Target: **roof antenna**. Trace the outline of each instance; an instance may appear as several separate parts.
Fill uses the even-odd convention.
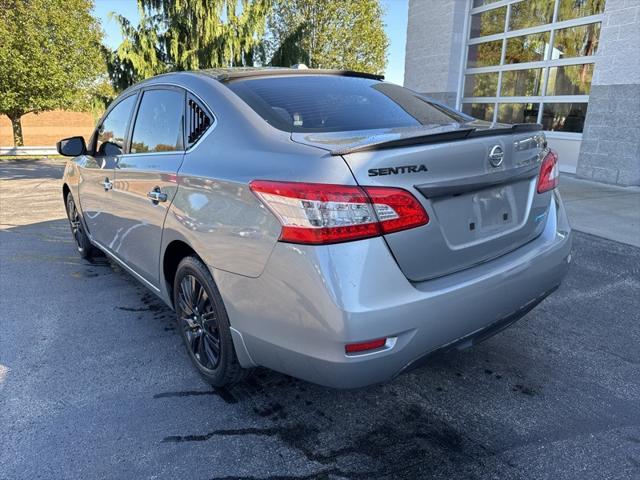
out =
[[[308,69],[307,65],[306,65],[303,63],[299,63],[291,66],[292,69],[303,70],[304,70]]]

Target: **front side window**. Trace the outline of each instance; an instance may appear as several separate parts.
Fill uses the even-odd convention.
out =
[[[283,76],[233,80],[225,84],[270,124],[282,130],[292,132],[332,132],[377,129],[426,125],[444,125],[469,120],[463,116],[433,103],[410,90],[396,85],[366,78],[331,75],[283,75]]]
[[[132,111],[135,105],[137,95],[134,94],[127,97],[118,103],[108,114],[102,122],[97,131],[96,146],[96,156],[110,156],[121,155],[124,150],[124,144]]]
[[[185,96],[183,92],[178,90],[167,90],[155,89],[144,92],[136,118],[132,136],[130,153],[142,153],[176,151],[184,149],[183,134],[183,113],[185,102]]]

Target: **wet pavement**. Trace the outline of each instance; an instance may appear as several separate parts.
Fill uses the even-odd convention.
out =
[[[563,286],[517,324],[475,348],[436,357],[426,366],[386,384],[354,391],[331,390],[262,369],[248,380],[232,388],[212,390],[192,368],[175,327],[172,312],[121,269],[102,258],[91,264],[76,256],[62,206],[59,161],[15,162],[0,161],[0,479],[48,478],[329,479],[412,478],[601,479],[640,478],[640,249],[576,232],[572,268]]]

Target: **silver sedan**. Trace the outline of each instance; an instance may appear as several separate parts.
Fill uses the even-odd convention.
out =
[[[85,259],[102,251],[176,310],[178,326],[194,365],[211,384],[221,386],[242,379],[251,367],[262,366],[324,385],[346,389],[385,381],[420,364],[437,350],[470,347],[519,319],[559,286],[570,264],[571,230],[558,192],[558,156],[548,148],[539,124],[504,125],[482,122],[377,76],[345,71],[298,69],[232,69],[174,73],[151,78],[126,90],[109,106],[88,143],[80,136],[59,141],[58,152],[71,157],[63,177],[63,195],[78,252]]]

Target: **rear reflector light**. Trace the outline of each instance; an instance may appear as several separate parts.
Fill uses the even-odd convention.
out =
[[[367,342],[348,344],[345,347],[345,353],[357,353],[381,348],[386,345],[387,338],[382,338],[380,339],[372,340]]]
[[[250,183],[250,188],[258,197],[274,214],[282,224],[280,240],[285,242],[309,244],[328,244],[378,236],[427,224],[429,220],[428,215],[413,195],[403,189],[382,187],[364,187],[322,184],[255,180]]]
[[[553,150],[549,150],[542,162],[538,181],[537,190],[538,193],[543,193],[557,187],[559,180],[558,157],[557,153]]]

